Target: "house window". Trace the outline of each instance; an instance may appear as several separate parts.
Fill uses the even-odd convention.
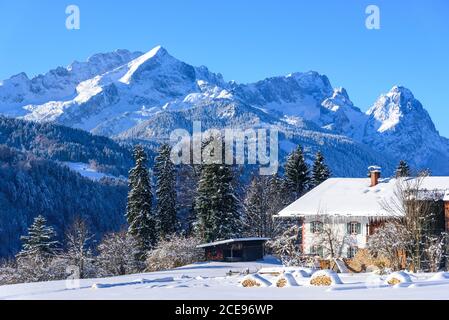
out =
[[[361,224],[357,222],[351,222],[347,224],[347,233],[353,235],[357,235],[361,234]]]
[[[310,253],[312,255],[323,257],[324,256],[324,252],[323,247],[318,245],[313,245],[315,246],[311,246]]]
[[[321,233],[323,230],[323,223],[319,221],[315,221],[311,222],[311,232],[314,233]]]
[[[358,248],[356,247],[350,247],[348,248],[347,257],[350,259],[354,258],[356,255],[358,251]]]

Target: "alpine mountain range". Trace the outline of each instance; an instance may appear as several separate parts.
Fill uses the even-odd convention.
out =
[[[94,55],[85,62],[74,62],[67,67],[60,67],[31,79],[23,72],[0,83],[0,114],[9,117],[41,123],[50,122],[107,137],[117,141],[135,141],[158,143],[168,139],[170,133],[175,129],[192,129],[193,121],[201,121],[203,130],[231,128],[241,129],[274,127],[279,130],[281,154],[285,156],[297,144],[303,145],[308,160],[312,160],[315,152],[322,151],[335,176],[365,176],[368,165],[381,165],[387,174],[392,174],[399,160],[405,160],[415,169],[429,169],[435,175],[449,175],[449,140],[440,135],[428,113],[410,90],[402,86],[395,86],[387,93],[381,95],[365,113],[355,106],[344,88],[334,88],[326,76],[313,71],[269,78],[253,83],[245,84],[225,81],[221,74],[212,72],[205,66],[194,67],[173,57],[163,47],[159,46],[146,53],[124,50]]]

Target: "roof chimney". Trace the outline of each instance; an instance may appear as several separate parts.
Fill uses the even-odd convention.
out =
[[[369,174],[371,181],[371,185],[369,186],[373,187],[379,184],[379,179],[381,176],[381,167],[377,166],[371,166],[367,169],[369,170]]]

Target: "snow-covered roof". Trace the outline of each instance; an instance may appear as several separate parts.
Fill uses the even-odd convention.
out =
[[[266,241],[271,240],[268,238],[253,237],[249,238],[245,238],[231,239],[226,240],[218,241],[211,243],[199,245],[198,244],[197,248],[202,248],[215,246],[219,245],[232,243],[239,242],[258,241]]]
[[[449,188],[448,191],[447,189],[443,199],[445,201],[449,201]]]
[[[278,213],[279,217],[300,216],[327,215],[368,217],[373,216],[389,216],[392,215],[384,210],[382,203],[394,199],[398,184],[398,179],[381,179],[378,185],[370,188],[370,180],[366,178],[331,178],[306,194],[295,202]],[[421,190],[434,191],[439,190],[443,196],[445,193],[444,201],[449,201],[449,177],[426,177],[420,183]]]

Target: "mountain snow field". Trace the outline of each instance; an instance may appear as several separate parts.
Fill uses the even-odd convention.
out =
[[[171,56],[165,48],[158,46],[146,53],[122,50],[94,55],[85,62],[75,62],[67,67],[60,67],[31,79],[23,72],[0,82],[0,114],[40,122],[52,122],[121,140],[134,139],[160,142],[167,139],[174,129],[191,129],[192,122],[201,120],[204,130],[234,128],[242,129],[275,127],[294,144],[301,144],[309,157],[320,150],[332,165],[334,176],[360,176],[365,174],[366,167],[373,164],[382,166],[385,173],[392,174],[398,161],[405,160],[416,169],[430,168],[434,175],[449,175],[449,140],[440,135],[425,108],[407,87],[398,85],[379,97],[371,106],[355,106],[346,89],[333,87],[327,76],[314,71],[292,73],[285,76],[277,76],[247,84],[225,81],[220,73],[213,73],[206,66],[194,67]]]
[[[386,281],[394,276],[380,276],[372,273],[354,274],[337,274],[342,284],[335,284],[329,287],[318,287],[310,285],[310,273],[300,268],[285,268],[289,275],[293,275],[297,285],[280,288],[275,286],[277,276],[261,272],[258,276],[275,285],[249,288],[242,287],[241,282],[245,277],[246,271],[254,274],[260,271],[280,271],[285,269],[272,260],[244,263],[225,263],[215,262],[199,263],[172,270],[100,279],[92,279],[80,280],[78,288],[74,288],[75,282],[58,281],[43,283],[20,284],[0,287],[0,299],[17,300],[117,300],[125,299],[134,300],[283,300],[403,300],[411,299],[449,300],[449,273],[418,274],[402,273],[399,278],[406,278],[411,280],[391,286]],[[233,271],[232,276],[228,271]]]

